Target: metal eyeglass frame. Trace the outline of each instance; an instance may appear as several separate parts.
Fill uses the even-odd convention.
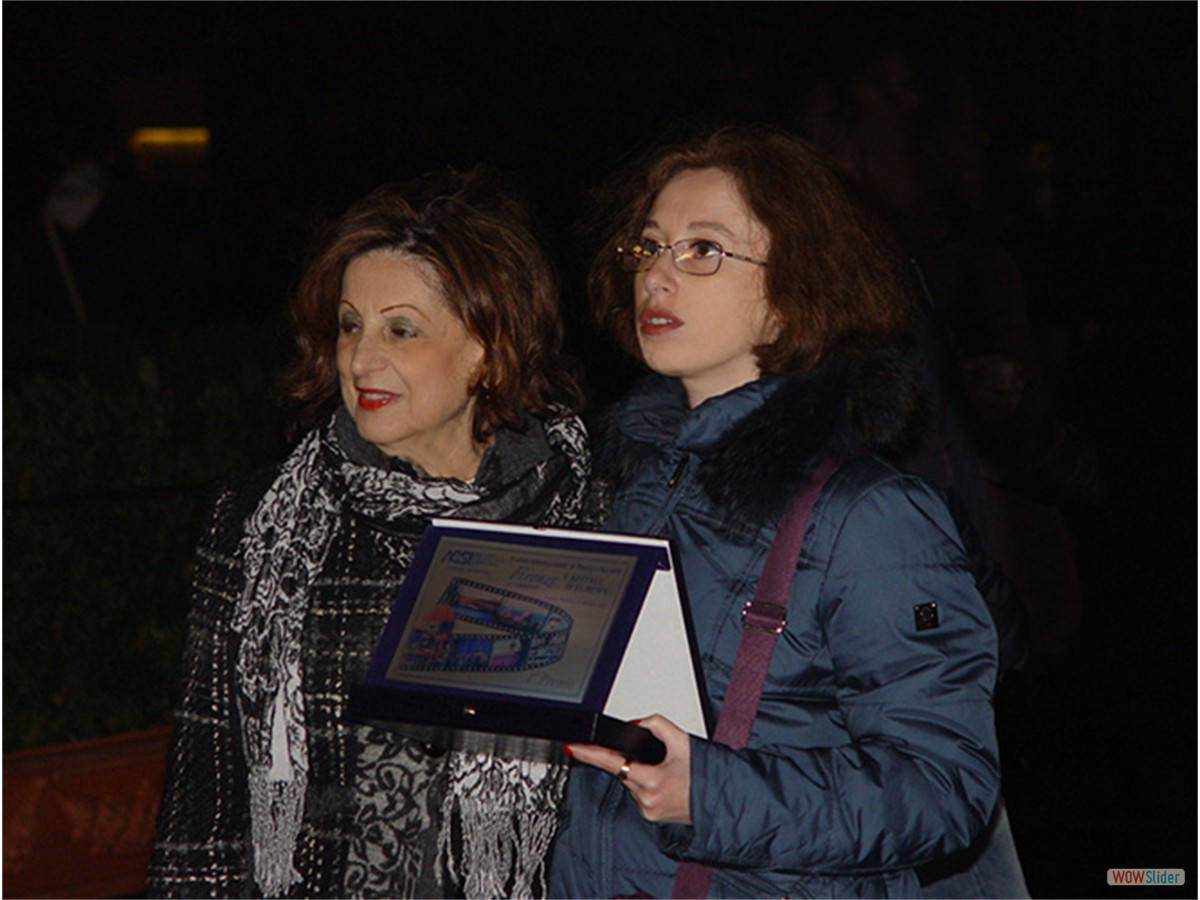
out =
[[[616,248],[618,257],[624,270],[634,272],[645,272],[661,254],[669,250],[673,266],[682,273],[702,277],[714,275],[718,272],[724,259],[729,258],[765,267],[767,262],[725,250],[719,242],[709,239],[685,238],[668,245],[649,239],[639,239],[629,242],[630,246],[621,245]],[[677,248],[687,244],[689,248],[701,243],[710,245],[716,248],[717,263],[711,272],[696,272],[688,271],[680,267],[678,258],[682,251]],[[636,259],[631,253],[631,247],[639,245],[646,249],[645,245],[653,245],[658,248],[637,261],[637,265],[631,268],[624,264],[625,259]]]

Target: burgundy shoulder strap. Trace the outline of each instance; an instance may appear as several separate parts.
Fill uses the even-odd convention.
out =
[[[744,747],[749,739],[776,639],[786,623],[787,601],[811,511],[824,485],[839,465],[837,461],[825,460],[817,468],[808,487],[793,498],[784,514],[768,552],[753,598],[743,608],[743,631],[734,660],[729,683],[713,739],[736,749]],[[672,889],[672,898],[702,898],[707,896],[712,867],[700,863],[685,862],[680,864]]]

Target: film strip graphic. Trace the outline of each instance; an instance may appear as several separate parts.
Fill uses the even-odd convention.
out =
[[[573,621],[566,611],[551,604],[511,591],[457,578],[452,580],[437,603],[412,630],[392,668],[427,671],[511,672],[544,667],[559,661],[564,654]],[[501,635],[454,633],[458,621],[483,626],[505,633]]]

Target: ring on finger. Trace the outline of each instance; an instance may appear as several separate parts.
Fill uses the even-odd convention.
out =
[[[620,782],[625,783],[630,773],[630,766],[628,762],[622,764],[616,775],[616,777]]]

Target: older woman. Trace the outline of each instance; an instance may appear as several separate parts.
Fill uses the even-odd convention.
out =
[[[286,381],[307,432],[280,467],[223,486],[198,553],[182,697],[150,875],[151,893],[184,896],[540,896],[545,890],[545,859],[565,778],[564,767],[443,751],[346,719],[347,691],[360,680],[428,518],[446,516],[570,527],[592,524],[586,434],[570,411],[579,394],[563,357],[555,283],[547,262],[515,207],[480,174],[446,174],[375,191],[348,210],[322,236],[292,304],[300,354]]]
[[[653,371],[616,410],[609,471],[617,489],[608,529],[671,537],[677,545],[708,695],[723,716],[742,633],[742,608],[752,595],[789,498],[810,488],[815,472],[837,467],[818,492],[794,576],[775,601],[786,607],[746,746],[739,748],[687,734],[656,712],[649,688],[643,724],[667,745],[660,765],[632,762],[600,746],[568,745],[577,761],[550,871],[553,897],[701,896],[916,896],[921,892],[914,867],[968,846],[990,819],[998,793],[999,767],[990,700],[996,672],[996,635],[950,515],[935,489],[883,461],[879,454],[900,449],[920,406],[913,381],[894,346],[908,325],[911,305],[898,263],[860,215],[820,157],[800,141],[766,130],[724,130],[687,145],[659,150],[641,168],[617,181],[617,213],[589,282],[599,319]]]

